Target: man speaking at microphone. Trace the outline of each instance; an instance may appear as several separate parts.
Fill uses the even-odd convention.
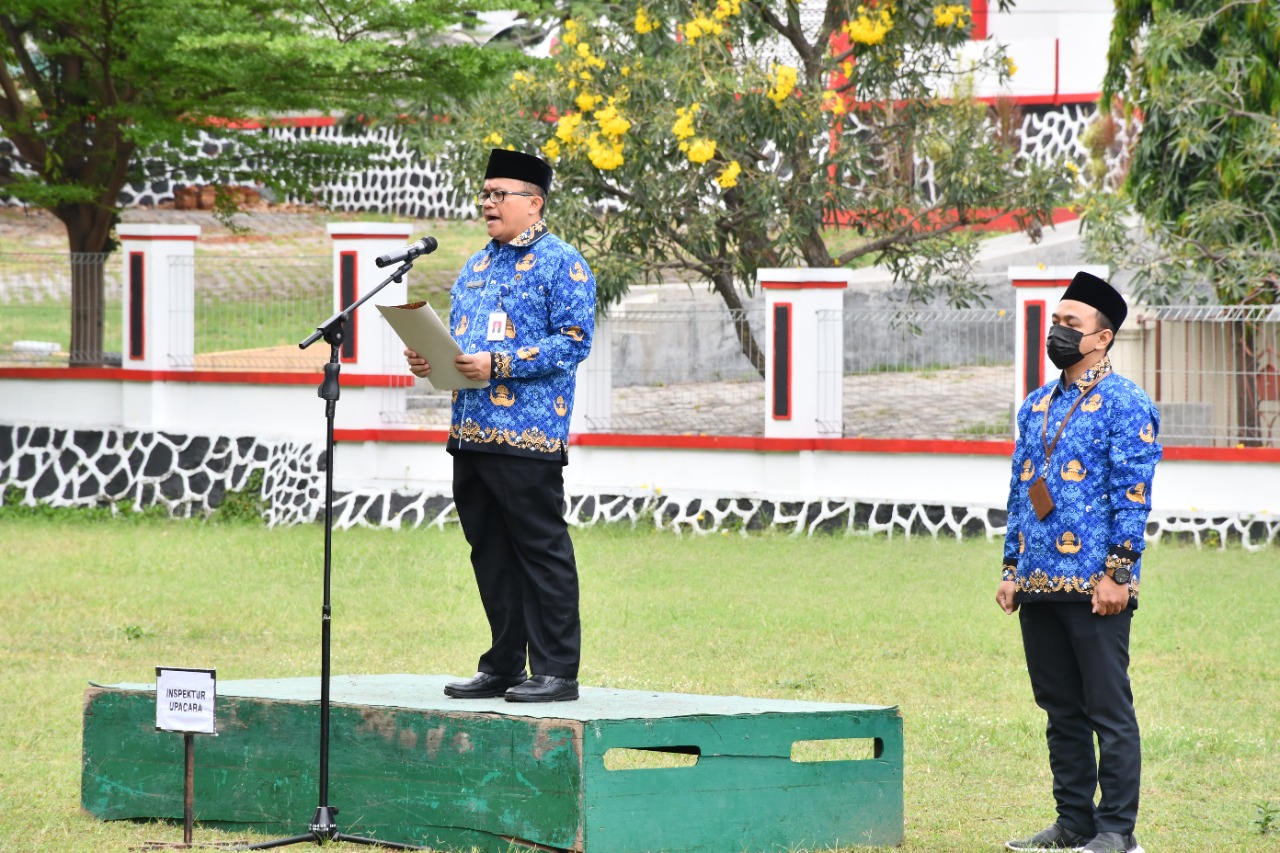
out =
[[[517,703],[577,700],[581,641],[577,568],[564,514],[563,467],[567,462],[569,426],[574,398],[576,366],[590,354],[596,303],[595,278],[579,251],[549,232],[544,216],[553,170],[544,160],[520,152],[492,149],[479,202],[490,242],[466,262],[451,290],[450,330],[462,351],[454,363],[468,379],[488,380],[487,387],[454,391],[448,451],[453,457],[453,495],[491,633],[491,647],[480,656],[475,678],[445,685],[445,694],[460,699],[503,697]],[[426,378],[432,367],[413,350],[404,351],[412,374]]]

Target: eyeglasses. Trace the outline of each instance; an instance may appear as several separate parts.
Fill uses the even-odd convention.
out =
[[[483,191],[475,196],[476,203],[482,205],[487,201],[491,200],[496,204],[501,204],[507,196],[533,196],[535,193],[499,190]]]

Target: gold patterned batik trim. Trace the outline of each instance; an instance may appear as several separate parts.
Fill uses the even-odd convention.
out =
[[[1025,577],[1019,579],[1019,586],[1022,591],[1034,593],[1059,593],[1066,592],[1088,594],[1092,592],[1091,583],[1073,576],[1051,578],[1043,569],[1038,569],[1031,572]]]
[[[1079,390],[1083,393],[1092,384],[1114,371],[1108,355],[1105,357],[1092,368],[1080,376],[1074,383]]]
[[[1117,568],[1130,568],[1135,564],[1135,560],[1113,552],[1108,555],[1105,560],[1104,565],[1106,569],[1113,570]]]
[[[1044,570],[1037,569],[1031,572],[1028,576],[1016,579],[1019,591],[1034,594],[1073,593],[1083,595],[1092,595],[1095,586],[1104,575],[1100,571],[1085,581],[1075,576],[1051,578]],[[1139,584],[1135,581],[1130,584],[1130,597],[1137,597]]]
[[[512,357],[510,353],[497,352],[493,352],[493,373],[495,378],[512,378]]]
[[[491,428],[485,429],[471,419],[460,425],[452,424],[450,428],[450,437],[460,442],[504,445],[523,450],[551,454],[563,452],[567,446],[566,440],[552,437],[536,427],[532,427],[522,430]]]
[[[509,244],[515,247],[525,247],[534,243],[548,232],[548,228],[544,220],[541,219],[535,223],[512,240]]]

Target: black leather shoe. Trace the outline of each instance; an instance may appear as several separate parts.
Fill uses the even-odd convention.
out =
[[[468,699],[491,698],[502,696],[508,689],[525,683],[526,677],[523,673],[515,675],[497,675],[480,672],[472,678],[465,681],[448,683],[444,688],[445,695],[453,698]]]
[[[518,686],[513,686],[504,693],[507,702],[540,702],[573,701],[579,698],[578,685],[577,680],[553,676],[534,675]]]

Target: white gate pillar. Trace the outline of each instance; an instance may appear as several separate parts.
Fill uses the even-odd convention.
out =
[[[144,224],[120,224],[117,228],[124,268],[122,369],[152,371],[191,370],[194,366],[194,248],[201,231],[199,226]]]
[[[851,271],[840,269],[759,269],[756,278],[765,295],[766,310],[764,346],[766,363],[765,436],[796,438],[839,437],[843,429],[842,407],[843,371],[843,297],[852,277]]]
[[[594,332],[589,356],[577,366],[574,400],[570,429],[570,433],[607,432],[611,430],[612,358],[612,324],[608,317],[598,314],[595,320]]]
[[[396,269],[397,265],[380,268],[374,263],[377,257],[401,248],[409,243],[413,225],[400,223],[329,223],[326,230],[332,239],[333,277],[333,308],[336,313],[355,303]],[[345,338],[339,350],[343,373],[364,374],[404,374],[407,368],[402,355],[403,344],[373,304],[398,305],[407,303],[407,283],[416,273],[411,269],[403,281],[390,283],[356,312],[346,327]]]
[[[1084,271],[1107,280],[1110,272],[1106,266],[1093,265],[1078,267],[1010,266],[1008,274],[1015,291],[1015,315],[1016,319],[1014,371],[1013,410],[1015,414],[1027,395],[1053,378],[1060,372],[1047,357],[1046,339],[1052,315],[1065,290],[1077,272]]]

